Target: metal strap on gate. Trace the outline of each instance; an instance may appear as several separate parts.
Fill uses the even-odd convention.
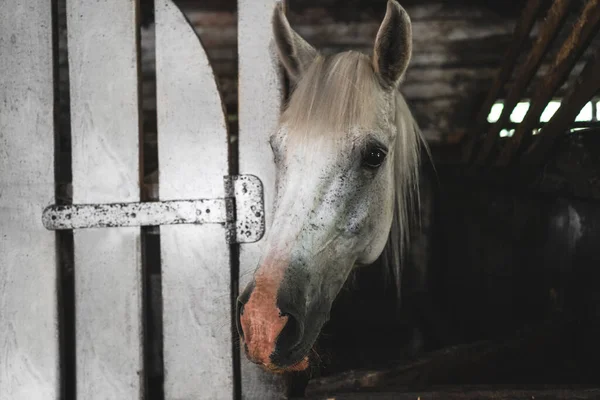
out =
[[[95,228],[150,226],[181,224],[220,224],[225,225],[228,243],[251,243],[260,240],[264,234],[265,224],[262,182],[255,175],[236,175],[224,177],[225,192],[227,197],[223,198],[144,202],[132,203],[54,205],[47,207],[42,214],[42,222],[47,230],[63,230]]]

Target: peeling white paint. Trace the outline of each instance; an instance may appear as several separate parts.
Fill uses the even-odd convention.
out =
[[[163,202],[130,203],[96,204],[57,206],[48,207],[43,214],[42,220],[46,229],[73,229],[119,227],[168,225],[175,224],[185,224],[222,223],[231,222],[233,217],[229,211],[232,207],[231,202],[226,199],[208,199],[204,200],[187,200]]]
[[[216,199],[176,200],[160,202],[91,204],[75,205],[55,205],[47,207],[42,214],[42,221],[46,229],[52,230],[152,226],[187,224],[221,224],[227,227],[227,241],[238,243],[252,243],[261,239],[265,229],[265,223],[262,182],[255,176],[236,175],[225,177],[225,190],[230,197]]]

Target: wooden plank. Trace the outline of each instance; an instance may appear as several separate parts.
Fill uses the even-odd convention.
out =
[[[502,335],[496,338],[455,345],[423,354],[417,360],[408,360],[395,366],[371,370],[350,370],[336,375],[311,380],[305,392],[306,398],[319,399],[361,398],[358,393],[347,395],[348,392],[386,392],[399,391],[395,395],[401,399],[410,394],[423,399],[525,399],[528,393],[538,399],[580,398],[572,395],[581,394],[583,399],[594,398],[600,394],[600,387],[594,379],[590,380],[591,375],[580,377],[579,383],[589,381],[590,385],[573,385],[569,387],[534,385],[491,385],[479,386],[459,385],[466,382],[490,383],[509,382],[524,373],[531,373],[538,380],[548,376],[554,376],[561,371],[581,371],[584,367],[583,360],[574,367],[571,362],[555,363],[553,371],[544,373],[548,356],[561,347],[562,343],[580,328],[574,328],[574,318],[565,315],[531,324],[509,335]],[[457,170],[455,175],[462,180],[463,174]]]
[[[586,103],[590,101],[600,90],[600,52],[600,48],[596,54],[595,58],[588,62],[576,81],[569,89],[569,91],[561,102],[561,106],[546,125],[541,129],[535,142],[521,158],[522,163],[530,165],[540,165],[549,153],[559,137],[563,135],[576,118],[579,113]]]
[[[45,0],[17,0],[3,3],[0,15],[0,131],[0,356],[0,398],[13,400],[60,399],[59,376],[56,246],[55,233],[45,229],[40,221],[43,209],[55,201],[54,174],[54,78],[52,2]]]
[[[233,382],[230,253],[224,225],[188,226],[161,226],[162,290],[163,295],[164,381],[165,399],[225,399],[233,397]],[[222,103],[213,72],[201,42],[179,9],[169,0],[155,0],[156,32],[157,117],[159,158],[159,196],[162,201],[201,198],[225,197],[224,175],[228,175],[228,132]]]
[[[366,393],[332,393],[325,395],[317,396],[301,397],[305,400],[411,400],[419,399],[426,400],[510,400],[521,399],[554,400],[572,399],[587,400],[596,399],[600,397],[600,388],[574,388],[571,386],[561,386],[538,388],[520,388],[506,389],[488,386],[486,387],[471,387],[459,386],[457,387],[437,388],[433,390],[396,392]]]
[[[508,15],[517,13],[522,1],[510,1],[499,5],[493,0],[488,0],[482,3],[487,9],[482,10],[463,3],[445,3],[441,1],[416,3],[405,1],[405,8],[413,18],[430,18],[439,16],[451,18],[484,18],[499,8]],[[339,9],[339,0],[303,0],[293,2],[294,17],[307,15],[313,9],[338,12],[337,18],[347,21],[357,20],[356,15],[367,17],[381,17],[380,3],[374,3],[369,0],[352,1],[352,8]],[[225,12],[235,10],[236,1],[232,0],[203,0],[199,8],[197,0],[177,0],[177,4],[186,12],[199,9],[209,12]],[[328,14],[321,18],[326,19]],[[148,0],[140,0],[143,2]]]
[[[574,25],[569,35],[559,50],[550,69],[537,87],[526,115],[511,138],[503,148],[497,160],[496,165],[504,166],[509,164],[524,146],[528,144],[532,131],[539,122],[540,117],[546,106],[554,94],[564,82],[589,43],[600,27],[600,0],[588,0],[583,7],[579,19]]]
[[[540,361],[564,339],[568,323],[558,319],[554,321],[550,320],[533,325],[507,336],[455,345],[422,354],[418,359],[401,362],[397,365],[382,369],[349,370],[339,374],[311,380],[305,391],[307,396],[321,395],[330,393],[354,391],[375,391],[380,389],[427,388],[452,382],[461,382],[511,379],[514,364],[518,363],[521,369],[539,369]]]
[[[509,92],[504,100],[504,107],[500,117],[489,129],[484,139],[483,146],[480,150],[476,149],[472,154],[475,158],[475,165],[482,165],[487,161],[497,144],[499,133],[509,119],[514,108],[521,99],[525,90],[534,76],[540,64],[550,45],[558,33],[565,20],[571,0],[555,0],[548,12],[535,42],[524,63],[519,69],[517,73],[517,77]]]
[[[477,139],[479,139],[487,124],[487,118],[491,108],[501,93],[509,79],[516,65],[517,58],[527,42],[531,30],[535,22],[541,7],[546,2],[543,0],[528,0],[519,20],[517,21],[512,38],[511,44],[506,52],[501,66],[481,107],[476,115],[475,120],[469,133],[469,139],[465,154],[465,161],[471,160],[473,149],[476,147]]]
[[[238,91],[239,101],[239,174],[254,174],[262,180],[264,189],[266,229],[272,224],[272,206],[274,199],[275,170],[268,138],[276,129],[282,106],[284,92],[282,71],[274,47],[271,21],[277,0],[238,0],[238,27],[239,87]],[[241,386],[243,399],[270,399],[285,398],[285,385],[282,377],[267,373],[254,364],[250,363],[241,348]],[[248,284],[259,260],[264,241],[240,246],[240,274],[239,285],[240,291]]]
[[[138,41],[136,23],[138,16],[137,1],[108,0],[103,2],[67,0],[67,13],[72,139],[73,202],[79,204],[140,201],[139,134],[140,130],[138,88]],[[77,399],[139,399],[143,396],[142,295],[140,228],[128,227],[124,228],[102,228],[74,231],[76,350],[76,375]]]
[[[462,5],[443,5],[439,3],[406,5],[413,21],[415,45],[411,66],[403,90],[409,102],[414,103],[413,92],[419,100],[425,93],[435,95],[441,78],[416,82],[411,75],[418,72],[444,73],[449,68],[471,69],[472,75],[457,77],[445,77],[436,98],[456,98],[456,111],[451,119],[440,117],[435,111],[427,112],[427,107],[423,106],[419,123],[431,126],[432,137],[438,140],[445,140],[446,135],[454,134],[456,129],[463,129],[464,122],[473,120],[473,110],[477,109],[490,85],[509,45],[516,18],[511,15],[509,20],[500,17],[491,9],[483,7],[473,8]],[[203,12],[204,2],[194,4],[189,3],[185,11],[204,43],[218,79],[222,95],[230,114],[236,114],[238,90],[237,59],[237,31],[235,21],[237,15],[230,12]],[[335,15],[344,18],[332,9],[333,14],[324,10],[302,13],[298,11],[305,6],[296,2],[289,7],[295,28],[307,34],[306,39],[317,44],[326,53],[342,50],[353,49],[370,53],[374,34],[381,21],[381,7],[376,6],[369,15],[362,15],[361,20],[348,23],[330,21],[328,15]],[[154,61],[153,33],[142,43],[147,50],[144,54],[145,60]],[[150,76],[152,67],[148,64],[148,95],[154,96]],[[506,4],[501,8],[506,12]],[[153,117],[148,113],[148,121]],[[545,1],[548,6],[552,1]],[[152,104],[151,100],[144,105]]]

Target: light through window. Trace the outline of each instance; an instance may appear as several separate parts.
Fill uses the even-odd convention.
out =
[[[600,113],[600,100],[595,100],[586,103],[577,116],[575,122],[583,123],[599,121]],[[515,106],[510,116],[510,122],[513,124],[521,123],[525,117],[530,106],[530,101],[522,101]],[[548,123],[552,117],[558,110],[561,104],[561,100],[554,100],[549,102],[540,117],[540,124]],[[504,106],[503,101],[498,101],[492,106],[487,119],[488,123],[494,123],[498,121],[502,113]],[[507,127],[499,132],[499,137],[511,137],[516,129]],[[534,136],[541,129],[537,128],[533,130]],[[571,131],[582,129],[581,127],[573,127]]]

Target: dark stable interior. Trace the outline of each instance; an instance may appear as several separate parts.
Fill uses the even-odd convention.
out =
[[[415,365],[389,378],[385,384],[422,389],[434,385],[463,384],[599,384],[597,366],[600,359],[600,251],[600,215],[598,177],[600,173],[600,143],[597,128],[566,137],[541,176],[535,177],[554,184],[533,185],[515,184],[518,178],[490,173],[466,180],[460,168],[440,168],[436,173],[426,166],[424,170],[424,197],[423,224],[405,268],[402,300],[398,311],[395,291],[378,265],[358,269],[335,303],[331,320],[324,329],[316,350],[322,367],[311,372],[322,378],[353,369],[383,370],[402,365]],[[437,356],[441,349],[453,349],[448,355]],[[433,359],[424,363],[417,362],[432,355]],[[302,383],[297,383],[297,390],[303,390]]]

